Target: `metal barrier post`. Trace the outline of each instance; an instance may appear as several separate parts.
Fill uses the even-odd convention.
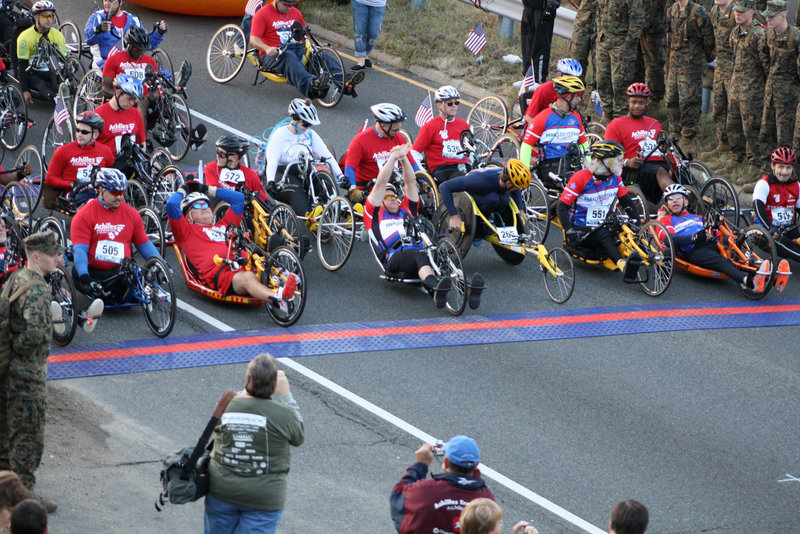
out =
[[[411,9],[414,10],[419,10],[424,9],[426,8],[427,0],[411,0]]]
[[[499,18],[499,38],[507,40],[513,40],[514,34],[514,20],[510,18],[501,15]]]

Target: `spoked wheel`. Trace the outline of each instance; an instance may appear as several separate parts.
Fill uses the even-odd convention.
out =
[[[74,283],[64,267],[60,266],[46,277],[51,289],[51,300],[55,302],[60,306],[62,314],[62,320],[60,324],[64,326],[64,331],[60,333],[56,332],[55,327],[52,336],[53,342],[60,346],[65,346],[70,343],[74,336],[76,330],[78,319],[78,315],[75,306],[75,290]]]
[[[50,159],[57,148],[74,141],[74,134],[72,125],[72,121],[68,120],[57,127],[52,116],[46,126],[42,141],[42,145],[40,151],[45,168],[46,169]]]
[[[55,234],[60,245],[66,247],[67,241],[64,228],[61,220],[53,216],[46,216],[38,221],[36,225],[35,231],[38,232],[50,231]]]
[[[505,161],[511,158],[519,158],[520,145],[520,141],[514,133],[506,132],[498,138],[492,146],[493,154],[493,158],[498,158]]]
[[[736,263],[744,263],[750,267],[750,272],[754,272],[768,259],[771,263],[771,273],[763,292],[757,292],[747,287],[737,284],[741,292],[748,298],[755,300],[765,297],[771,288],[776,275],[777,267],[777,252],[774,240],[764,227],[756,225],[750,225],[744,231],[742,243],[739,247],[741,254],[732,250],[732,260]]]
[[[73,108],[74,115],[77,116],[86,111],[92,111],[101,105],[105,100],[102,89],[102,72],[98,69],[90,69],[83,77],[80,81],[75,97]]]
[[[138,180],[128,180],[124,197],[125,202],[138,210],[146,207],[150,207],[149,197],[143,185]]]
[[[169,165],[161,169],[156,176],[155,180],[156,188],[154,195],[152,208],[161,219],[166,219],[166,203],[169,198],[184,181],[184,176],[181,169],[174,165]]]
[[[524,112],[527,110],[523,108],[524,101],[523,103],[524,92],[523,94],[513,99],[510,105],[508,105],[509,113],[509,119],[512,123],[520,120],[524,118]]]
[[[466,281],[466,277],[463,270],[461,256],[453,243],[447,240],[441,240],[438,244],[434,252],[434,261],[437,274],[440,278],[450,278],[452,285],[452,289],[447,293],[446,308],[449,313],[455,316],[462,314],[466,305],[466,294],[467,288]]]
[[[68,53],[73,55],[77,59],[79,59],[82,51],[82,35],[74,22],[66,21],[57,29],[62,33]]]
[[[528,188],[521,192],[525,206],[524,207],[528,219],[528,223],[526,227],[526,234],[530,229],[531,237],[538,243],[544,243],[547,237],[549,230],[550,213],[549,198],[545,189],[538,181],[532,180]]]
[[[69,56],[63,68],[62,73],[63,78],[67,82],[70,89],[70,93],[74,95],[76,93],[80,83],[85,74],[85,69],[77,57]]]
[[[155,126],[152,131],[153,136],[170,154],[171,158],[175,161],[181,160],[187,154],[192,126],[189,108],[184,99],[179,94],[172,94],[159,101],[160,113]]]
[[[640,219],[640,223],[643,224],[650,219],[650,204],[641,190],[636,186],[630,185],[632,186],[626,186],[639,213]],[[614,204],[614,207],[618,212],[627,214],[627,209],[617,200]],[[632,214],[628,214],[628,215],[632,216]]]
[[[161,256],[163,257],[165,252],[165,240],[164,229],[160,218],[155,211],[149,208],[140,208],[138,211],[143,223],[146,235],[156,248]]]
[[[637,245],[648,255],[643,260],[639,273],[640,279],[646,277],[639,284],[642,291],[651,296],[657,296],[665,292],[671,281],[674,268],[674,259],[673,255],[674,247],[671,235],[663,224],[656,221],[648,221],[638,232],[636,238]],[[644,276],[641,271],[645,271]]]
[[[155,48],[151,53],[151,55],[156,62],[158,67],[159,72],[169,73],[174,84],[176,82],[174,68],[171,60],[167,52],[160,48]]]
[[[711,172],[706,165],[698,161],[693,161],[689,162],[684,162],[678,171],[678,176],[675,177],[676,182],[694,187],[700,189],[711,177]]]
[[[33,204],[31,208],[31,213],[35,212],[41,200],[41,191],[44,180],[44,173],[42,159],[36,147],[32,145],[27,145],[19,154],[14,164],[14,168],[19,169],[24,167],[26,163],[30,164],[32,173],[23,178],[20,183],[27,191]]]
[[[714,178],[706,181],[700,192],[700,196],[702,203],[702,213],[710,212],[719,214],[733,227],[738,227],[739,222],[740,204],[735,189],[724,178]]]
[[[508,111],[504,102],[498,96],[488,96],[479,100],[468,114],[467,121],[471,128],[475,138],[483,143],[488,147],[492,147],[494,143],[502,134],[506,133],[508,121]]]
[[[450,232],[449,225],[450,216],[445,205],[440,206],[437,212],[434,225],[438,234],[450,240],[456,247],[463,258],[465,258],[474,241],[476,228],[476,218],[471,200],[464,192],[458,192],[453,195],[453,199],[457,210],[463,222],[462,229]]]
[[[2,90],[2,95],[0,95],[0,135],[2,139],[2,143],[8,150],[15,150],[21,146],[25,138],[28,129],[27,106],[21,91],[18,86],[8,82]]]
[[[546,265],[539,264],[542,272],[545,288],[550,298],[555,302],[560,304],[566,302],[570,297],[574,289],[575,275],[572,257],[562,247],[555,247],[547,252],[547,256],[543,259]]]
[[[33,209],[33,204],[26,188],[16,181],[12,181],[5,185],[4,189],[0,198],[0,209],[12,220],[21,226],[28,229],[31,229],[31,217]]]
[[[328,171],[314,171],[311,176],[311,186],[308,191],[309,197],[309,206],[325,206],[331,200],[338,195],[338,187],[334,178]]]
[[[149,161],[151,172],[158,173],[164,168],[174,163],[169,152],[164,147],[159,147],[154,150],[151,155]]]
[[[419,214],[431,221],[434,217],[440,201],[438,188],[434,179],[426,171],[417,171],[415,174],[419,196]]]
[[[601,139],[605,139],[605,127],[602,123],[594,122],[587,122],[584,129],[587,134],[593,134],[597,135]]]
[[[295,323],[301,316],[306,302],[305,276],[300,260],[291,248],[279,247],[271,252],[268,262],[267,270],[264,274],[267,279],[261,281],[271,289],[275,290],[285,287],[288,277],[295,276],[297,285],[293,298],[285,301],[268,300],[265,304],[268,312],[274,321],[282,326],[289,326]]]
[[[165,337],[170,333],[174,325],[176,316],[176,301],[173,281],[169,271],[169,267],[163,259],[156,257],[149,257],[142,268],[142,281],[145,301],[143,305],[145,317],[149,327],[154,334],[159,337]]]
[[[211,39],[207,50],[206,59],[207,70],[213,81],[220,83],[225,83],[231,80],[239,73],[243,66],[248,45],[245,41],[244,32],[238,24],[229,24],[220,28]]]
[[[290,207],[284,204],[280,204],[271,212],[268,222],[269,228],[274,232],[280,232],[286,240],[286,245],[293,249],[296,254],[302,259],[305,253],[299,222],[295,214]]]
[[[328,46],[321,46],[312,57],[313,65],[311,68],[312,75],[317,76],[322,73],[326,74],[330,81],[329,89],[325,96],[316,100],[320,106],[327,108],[331,108],[337,105],[342,99],[344,92],[344,82],[347,75],[341,58],[337,52]]]
[[[353,248],[355,237],[355,227],[354,212],[347,199],[337,196],[330,201],[325,207],[317,222],[317,253],[323,267],[330,271],[335,271],[341,268],[346,262]]]

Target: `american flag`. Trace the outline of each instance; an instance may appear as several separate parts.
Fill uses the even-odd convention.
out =
[[[538,85],[535,80],[535,75],[534,75],[532,66],[529,66],[528,70],[527,70],[523,79],[520,83],[518,94],[519,96],[526,92],[535,90]]]
[[[470,33],[464,44],[475,56],[479,55],[487,43],[482,27],[482,23],[479,23]]]
[[[432,115],[431,105],[430,94],[427,94],[425,98],[420,105],[416,113],[415,118],[415,123],[421,128],[424,124],[433,119],[433,113]]]
[[[107,58],[109,58],[116,53],[124,49],[125,47],[123,42],[121,38],[117,43],[110,48],[107,55]]]
[[[58,95],[55,99],[55,107],[53,116],[55,127],[59,135],[63,135],[63,132],[61,126],[64,123],[69,119],[69,112],[67,109],[63,98]]]

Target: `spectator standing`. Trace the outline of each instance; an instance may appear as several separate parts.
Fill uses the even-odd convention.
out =
[[[526,73],[529,66],[533,66],[533,73],[536,83],[541,83],[548,77],[551,45],[556,12],[560,4],[560,0],[522,0],[523,10],[521,21],[521,49],[523,61],[522,65],[523,77]]]
[[[593,52],[596,47],[596,24],[597,0],[581,0],[574,22],[573,34],[570,45],[570,56],[581,64],[583,73],[587,73],[590,59],[594,66],[594,57]],[[596,78],[596,69],[592,68],[594,72]]]
[[[652,113],[656,108],[661,106],[666,91],[665,86],[666,43],[667,29],[667,23],[665,15],[666,9],[666,0],[643,0],[645,21],[638,47],[644,67],[644,72],[637,72],[635,79],[640,80],[646,79],[647,84],[651,92],[651,98],[650,105]]]
[[[354,29],[354,55],[357,60],[357,64],[353,66],[351,70],[360,70],[372,67],[372,62],[369,57],[379,36],[386,7],[386,0],[351,0],[351,6]]]
[[[630,499],[617,502],[612,510],[609,526],[609,530],[610,534],[644,534],[647,528],[649,521],[649,513],[647,509],[644,505],[637,501]]]

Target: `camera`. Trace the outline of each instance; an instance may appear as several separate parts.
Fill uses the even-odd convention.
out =
[[[437,440],[433,447],[434,456],[437,457],[443,457],[445,453],[444,448],[444,442],[441,440]]]

